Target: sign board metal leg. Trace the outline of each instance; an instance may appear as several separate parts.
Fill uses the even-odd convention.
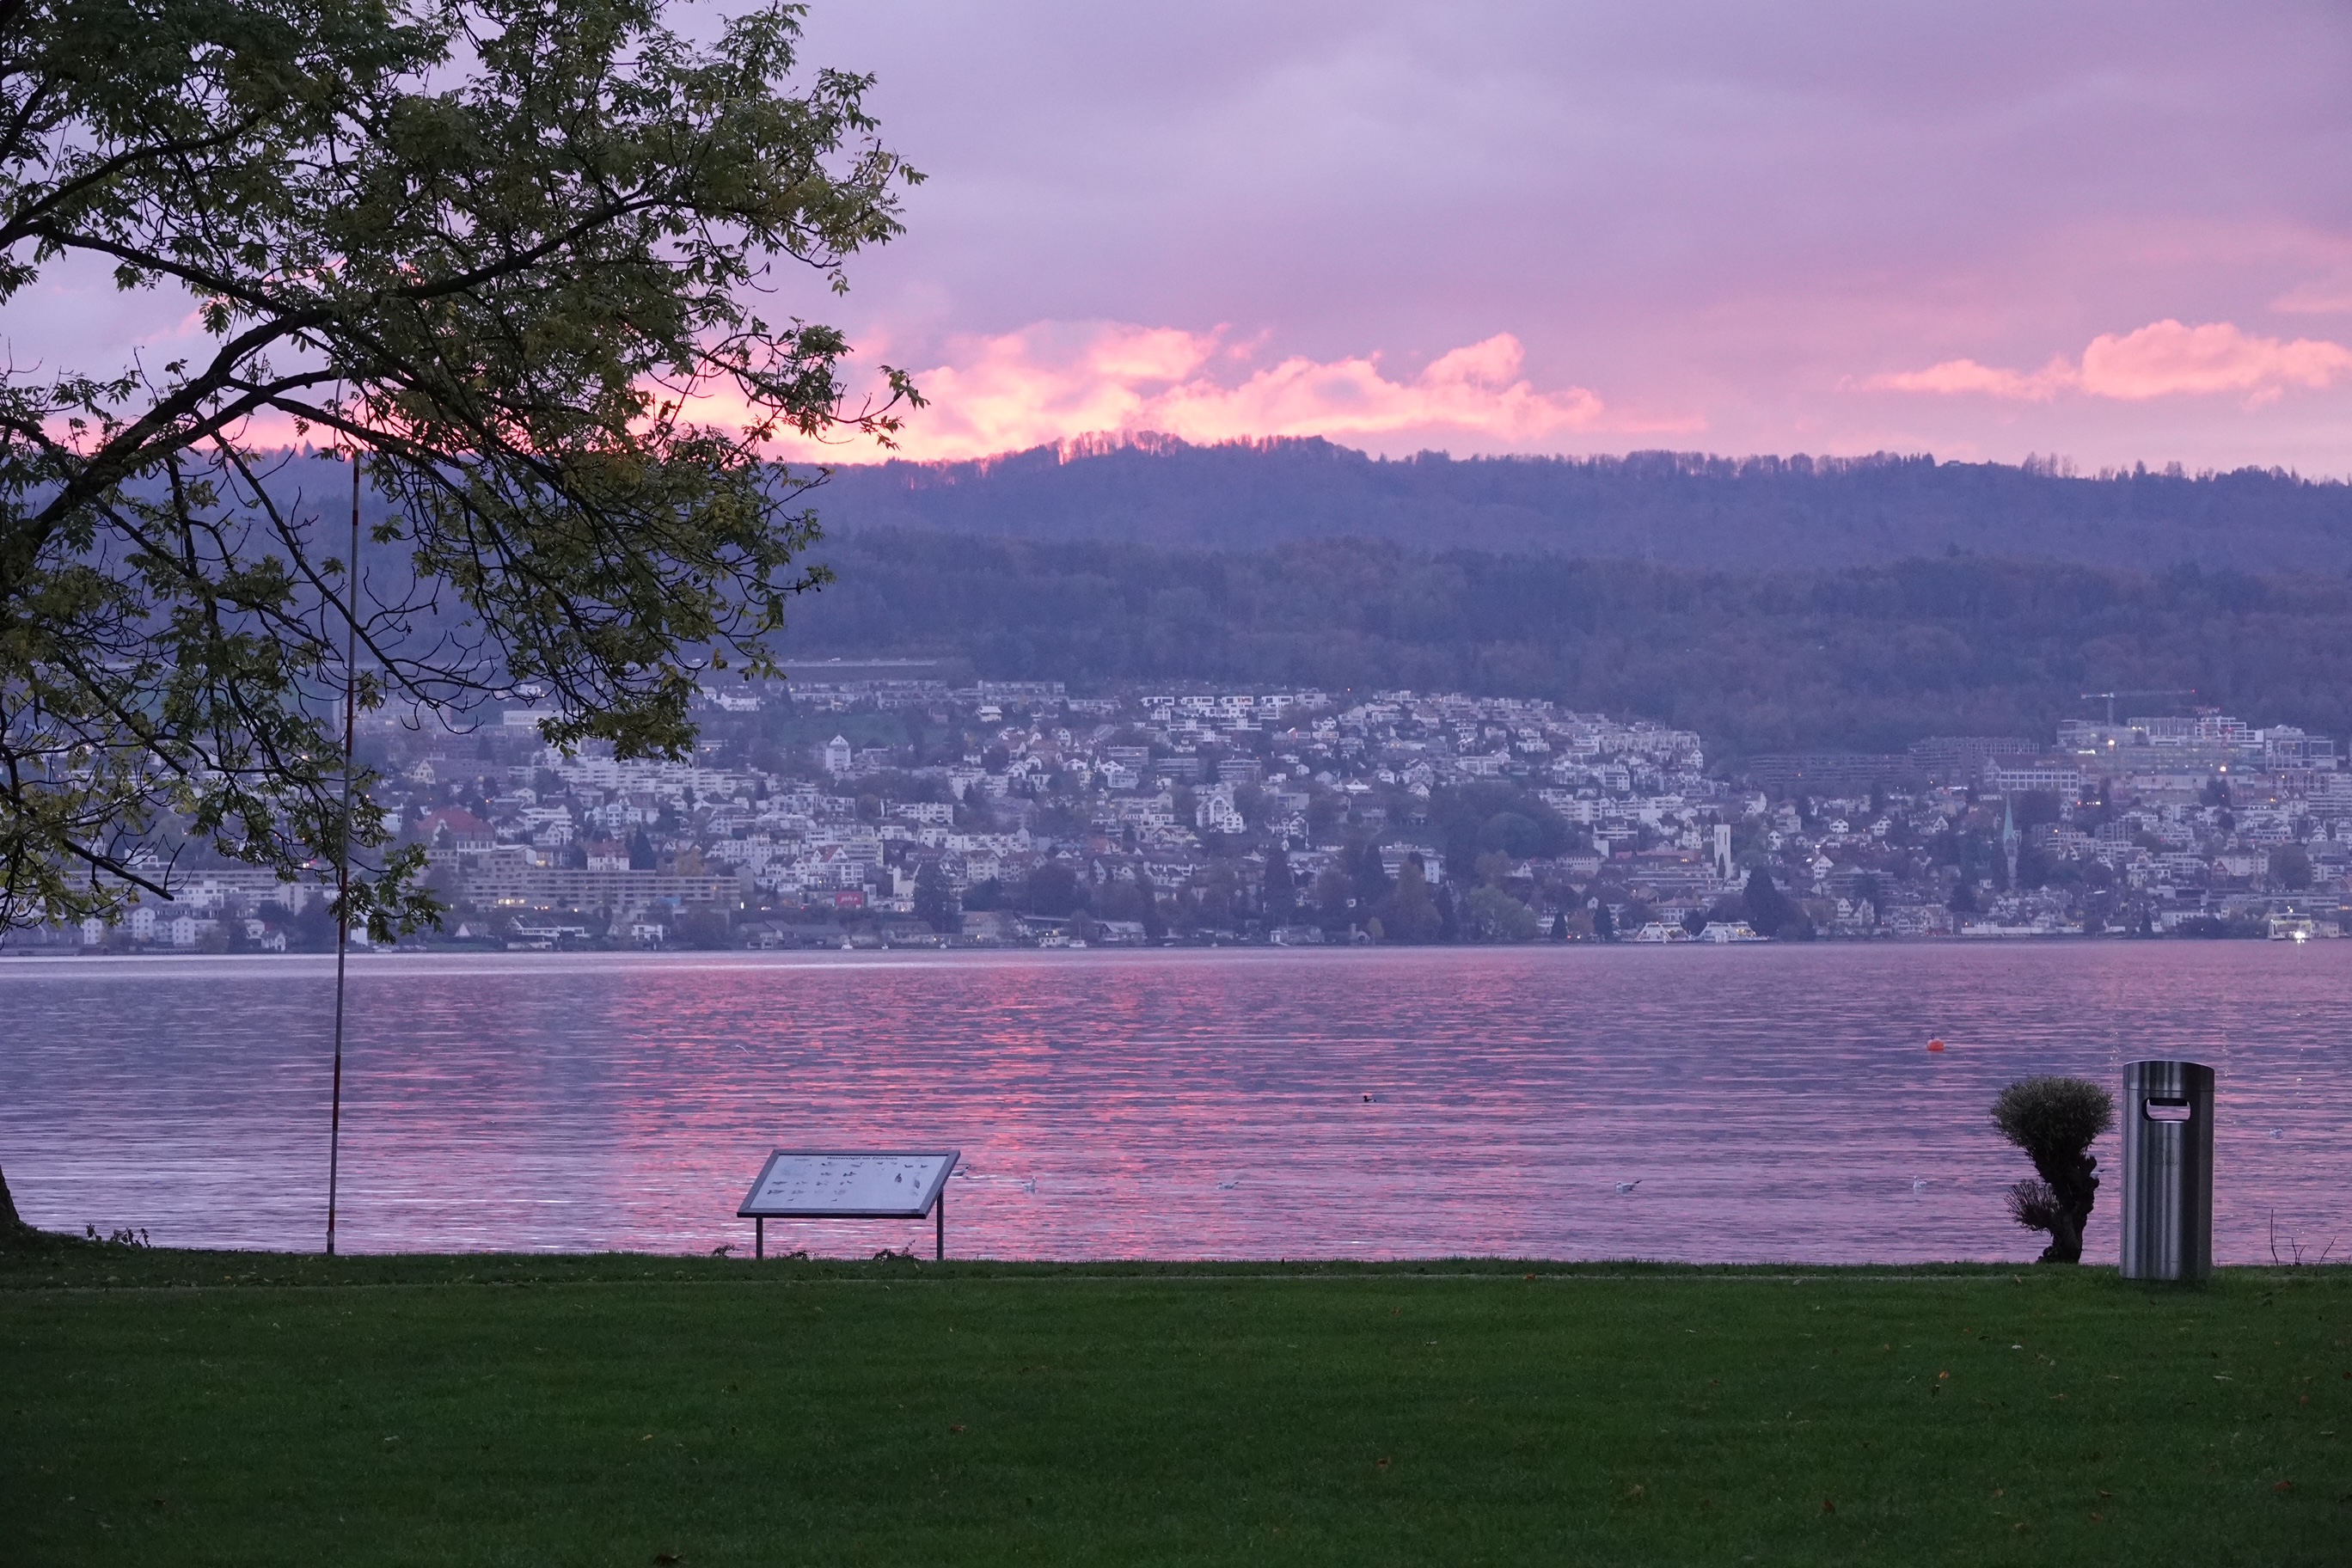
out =
[[[755,1259],[764,1259],[764,1217],[755,1218]]]
[[[944,1230],[945,1195],[942,1188],[937,1202],[935,1216],[936,1222],[935,1261],[944,1261]]]

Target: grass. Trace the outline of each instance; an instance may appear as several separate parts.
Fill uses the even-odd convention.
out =
[[[811,1562],[2079,1563],[2343,1563],[2352,1552],[2352,1270],[2236,1270],[2197,1290],[2133,1286],[2101,1269],[1761,1270],[1472,1263],[1378,1267],[866,1265],[622,1257],[319,1258],[73,1247],[0,1259],[0,1563],[710,1563]]]

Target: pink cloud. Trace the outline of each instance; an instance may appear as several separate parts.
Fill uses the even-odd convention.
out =
[[[2341,266],[2327,276],[2308,280],[2291,289],[2271,300],[2270,307],[2273,310],[2293,314],[2335,314],[2352,313],[2352,266]]]
[[[1942,362],[1923,371],[1901,373],[1874,378],[1868,384],[1874,388],[1946,394],[1979,394],[1996,397],[2049,402],[2060,389],[2079,384],[2080,375],[2074,366],[2061,355],[2039,372],[2030,374],[1984,365],[1970,358]]]
[[[2082,386],[2092,395],[2135,401],[2179,394],[2242,393],[2263,402],[2274,398],[2289,387],[2323,389],[2352,369],[2352,350],[2325,340],[2299,339],[2291,342],[2246,335],[2226,321],[2190,328],[2168,319],[2120,337],[2106,334],[2094,340],[2082,357]]]
[[[1981,395],[2046,403],[2063,391],[2120,401],[2143,401],[2174,395],[2238,394],[2252,405],[2273,402],[2289,389],[2323,389],[2352,373],[2352,349],[2323,339],[2284,340],[2250,335],[2228,321],[2189,326],[2168,318],[2125,334],[2103,334],[2091,341],[2077,363],[2060,356],[2032,374],[1983,365],[1970,358],[1943,362],[1921,371],[1882,375],[1864,384],[1874,389]]]
[[[1007,335],[956,339],[947,362],[914,374],[930,405],[910,418],[899,440],[899,455],[920,459],[952,459],[992,455],[1095,434],[1151,430],[1202,443],[1251,437],[1317,435],[1358,439],[1405,432],[1461,433],[1488,443],[1516,446],[1574,432],[1661,427],[1622,419],[1588,388],[1540,391],[1522,374],[1524,352],[1517,338],[1502,333],[1443,354],[1410,379],[1391,378],[1373,354],[1323,361],[1294,355],[1239,374],[1255,355],[1255,344],[1229,344],[1222,334],[1116,322],[1039,322]]]

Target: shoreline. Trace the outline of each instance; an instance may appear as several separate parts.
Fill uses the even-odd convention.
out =
[[[899,1253],[866,1257],[779,1256],[761,1260],[711,1253],[445,1251],[325,1253],[257,1249],[142,1247],[40,1231],[39,1240],[0,1247],[0,1291],[28,1288],[22,1276],[42,1270],[109,1271],[121,1288],[211,1288],[216,1281],[194,1277],[226,1268],[217,1284],[327,1285],[379,1283],[356,1277],[373,1273],[415,1273],[414,1284],[479,1284],[684,1279],[712,1282],[795,1279],[1238,1282],[1255,1280],[1489,1280],[1499,1283],[1658,1280],[1730,1280],[1773,1284],[2084,1279],[2155,1293],[2195,1293],[2222,1280],[2352,1279],[2352,1256],[2325,1262],[2215,1265],[2212,1282],[2126,1281],[2112,1264],[2058,1265],[1963,1259],[1903,1263],[1684,1262],[1633,1258],[1576,1259],[1470,1255],[1381,1259],[1198,1258],[1177,1259],[1112,1258],[1046,1260],[975,1258],[939,1260]]]
[[[924,943],[758,948],[613,947],[607,948],[353,947],[352,962],[402,958],[511,960],[515,959],[764,960],[1055,955],[1083,962],[1099,955],[1125,957],[1166,953],[1392,954],[1688,951],[1867,951],[1935,949],[1972,950],[2066,946],[2276,946],[2294,949],[2352,940],[2336,934],[2300,941],[2258,936],[2189,937],[2024,931],[1913,937],[1825,938],[1803,942],[1766,938],[1730,942],[1569,940],[1504,943],[1387,943],[1172,941],[1149,944]],[[305,960],[332,962],[333,951],[210,953],[172,950],[52,952],[33,949],[0,949],[0,972],[15,963],[284,963]]]

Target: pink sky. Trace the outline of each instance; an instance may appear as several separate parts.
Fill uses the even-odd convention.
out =
[[[791,303],[850,329],[862,360],[909,367],[934,401],[903,443],[908,456],[966,457],[1108,429],[1159,428],[1192,438],[1316,433],[1371,450],[1859,452],[1892,447],[1963,458],[2060,454],[2088,468],[2138,460],[2352,474],[2352,11],[2331,0],[2235,8],[2188,4],[1733,5],[1049,4],[816,0],[809,58],[880,75],[873,100],[890,141],[932,178],[909,196],[906,238],[852,265],[852,293]],[[94,278],[20,298],[6,324],[17,357],[170,334],[173,313],[126,309]]]
[[[1728,5],[956,5],[939,0],[819,1],[811,27],[817,55],[881,75],[875,100],[894,141],[934,177],[910,199],[908,237],[859,268],[845,309],[877,356],[919,370],[941,399],[908,442],[910,454],[955,456],[1125,423],[1198,437],[1317,431],[1375,450],[1934,451],[1945,457],[2274,465],[2352,474],[2352,12],[2338,4]]]

